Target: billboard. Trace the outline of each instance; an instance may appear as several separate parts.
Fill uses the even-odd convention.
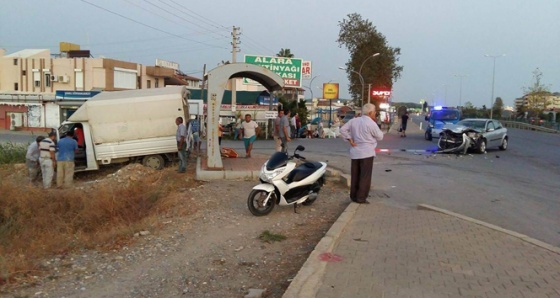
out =
[[[277,57],[264,56],[254,55],[245,55],[245,63],[247,63],[261,66],[270,70],[279,75],[284,81],[285,87],[295,87],[300,88],[302,85],[302,59],[295,58]]]
[[[168,61],[161,59],[157,59],[156,57],[156,60],[155,65],[161,67],[168,68],[176,70],[179,70],[179,64],[174,62]]]
[[[312,66],[311,61],[303,61],[302,64],[302,79],[304,79],[308,80],[312,78]]]
[[[323,86],[323,98],[331,100],[340,98],[339,97],[339,84],[337,83],[324,83]]]

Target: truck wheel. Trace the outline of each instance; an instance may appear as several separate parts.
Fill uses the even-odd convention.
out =
[[[160,155],[148,155],[150,156],[145,156],[142,161],[142,164],[147,167],[154,169],[159,170],[163,169],[165,162],[164,158]]]

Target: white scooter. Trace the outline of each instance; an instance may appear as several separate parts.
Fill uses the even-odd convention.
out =
[[[261,183],[255,186],[248,197],[248,207],[251,213],[256,216],[263,216],[269,214],[273,209],[276,204],[281,206],[294,205],[294,212],[296,212],[297,204],[310,205],[316,200],[319,192],[325,181],[325,175],[327,164],[324,162],[305,162],[296,167],[296,163],[293,158],[305,161],[305,158],[296,153],[299,151],[305,151],[304,147],[300,145],[294,150],[294,155],[290,157],[286,153],[278,152],[274,153],[263,165],[259,176]]]

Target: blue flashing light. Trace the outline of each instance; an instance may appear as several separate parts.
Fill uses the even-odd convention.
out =
[[[435,105],[434,110],[442,110],[442,106],[436,106]]]

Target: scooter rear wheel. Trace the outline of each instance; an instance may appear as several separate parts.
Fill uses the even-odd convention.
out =
[[[249,195],[247,203],[250,211],[253,215],[258,216],[263,216],[269,214],[274,208],[276,204],[275,199],[277,198],[273,192],[266,205],[263,205],[264,200],[266,199],[269,193],[263,190],[253,190]]]

